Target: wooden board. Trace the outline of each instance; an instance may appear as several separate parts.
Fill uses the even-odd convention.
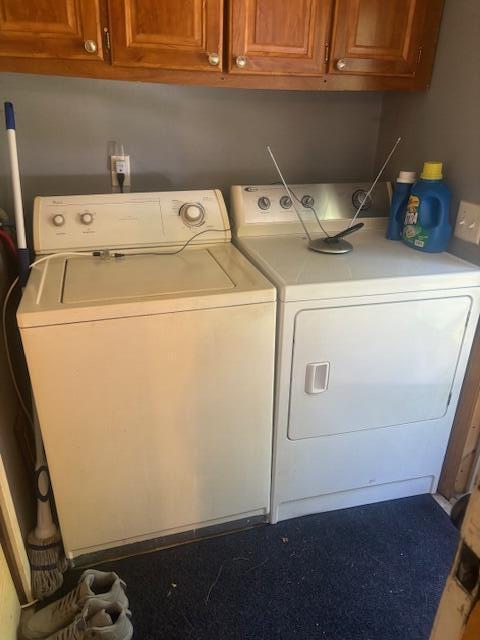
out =
[[[480,614],[479,610],[480,584],[478,569],[480,562],[480,476],[479,476],[469,504],[462,528],[460,541],[454,563],[443,594],[432,631],[431,640],[478,640],[480,636]],[[474,584],[462,582],[462,577],[466,574],[461,569],[461,558],[465,548],[469,549],[468,553],[472,560],[471,565]]]
[[[31,584],[31,576],[29,563],[10,490],[3,460],[0,455],[0,537],[19,599],[24,603],[28,602],[32,600]]]
[[[17,636],[17,628],[20,615],[20,605],[2,546],[0,546],[0,637],[3,640],[16,640]]]
[[[469,618],[463,635],[462,640],[478,640],[480,637],[480,602],[478,602],[474,610],[471,614]]]
[[[438,491],[448,499],[468,491],[472,472],[477,458],[478,452],[480,429],[480,330],[478,327],[475,338],[460,398],[440,480]]]
[[[19,598],[23,604],[31,599],[31,587],[30,568],[24,544],[27,534],[34,522],[34,499],[32,481],[28,468],[23,457],[16,430],[16,425],[20,427],[18,402],[10,378],[3,341],[3,332],[0,332],[0,502],[0,532],[5,555],[12,574]],[[9,278],[3,249],[0,245],[0,302],[2,303]],[[14,318],[9,313],[9,320],[14,323]]]

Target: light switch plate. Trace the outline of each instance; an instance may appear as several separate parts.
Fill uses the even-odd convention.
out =
[[[461,201],[459,207],[454,234],[454,236],[464,241],[479,245],[480,243],[480,205],[463,201]]]

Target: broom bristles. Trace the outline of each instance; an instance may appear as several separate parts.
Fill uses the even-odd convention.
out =
[[[34,597],[40,600],[45,598],[57,591],[63,585],[63,574],[67,567],[67,561],[64,555],[60,536],[58,532],[49,538],[45,539],[38,539],[32,531],[27,538],[27,551],[30,562],[32,579],[32,590]]]

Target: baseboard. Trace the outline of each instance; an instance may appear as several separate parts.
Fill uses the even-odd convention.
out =
[[[183,544],[246,529],[265,524],[268,519],[264,514],[241,519],[191,530],[115,547],[96,551],[79,555],[70,560],[71,567],[84,567],[135,555],[140,555]]]

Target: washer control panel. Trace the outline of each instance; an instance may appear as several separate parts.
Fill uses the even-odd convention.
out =
[[[213,242],[230,241],[229,222],[222,194],[219,190],[199,191],[113,194],[78,196],[36,197],[34,207],[34,244],[37,255],[72,250],[119,249],[164,246],[181,246],[190,239],[195,243],[208,244]],[[198,235],[198,241],[193,237]]]
[[[367,183],[337,183],[290,185],[290,195],[282,184],[268,185],[244,185],[231,187],[231,211],[236,231],[240,235],[274,235],[280,233],[288,233],[301,228],[297,213],[300,214],[305,223],[316,229],[314,210],[320,220],[330,221],[351,219],[361,205],[362,207],[358,218],[376,218],[388,216],[391,194],[391,184],[387,182],[379,182],[371,195],[366,198],[371,185]]]

